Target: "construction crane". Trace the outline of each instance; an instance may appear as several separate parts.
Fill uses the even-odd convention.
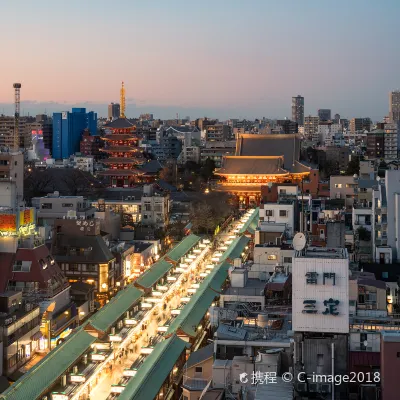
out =
[[[21,83],[14,83],[13,85],[15,92],[15,104],[14,125],[14,150],[17,151],[19,150],[19,128],[20,108],[20,95]]]

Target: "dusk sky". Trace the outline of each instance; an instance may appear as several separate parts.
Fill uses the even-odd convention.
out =
[[[195,118],[205,114],[222,118],[291,117],[291,97],[300,94],[305,97],[305,113],[315,115],[318,108],[329,108],[347,118],[369,116],[377,120],[388,113],[388,92],[400,87],[399,17],[400,0],[301,0],[204,0],[200,1],[184,0],[63,0],[14,0],[1,2],[0,112],[12,112],[13,93],[12,82],[22,82],[21,100],[24,114],[69,109],[71,104],[89,103],[84,106],[106,116],[106,103],[119,101],[120,82],[125,81],[129,106],[127,115],[134,118],[140,112],[153,112],[157,118],[174,117],[176,112]]]

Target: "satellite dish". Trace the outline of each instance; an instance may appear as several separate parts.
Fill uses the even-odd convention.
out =
[[[293,239],[293,246],[295,250],[300,251],[304,249],[306,245],[306,238],[304,234],[300,232],[295,235]]]

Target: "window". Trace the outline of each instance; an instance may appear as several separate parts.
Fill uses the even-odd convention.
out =
[[[286,189],[280,189],[280,194],[286,194]]]
[[[78,271],[78,264],[73,263],[75,264],[70,264],[69,267],[69,271]]]
[[[86,271],[90,272],[94,272],[97,271],[97,267],[96,264],[87,264],[86,267]]]
[[[272,254],[273,255],[268,255],[268,260],[277,260],[277,256]]]
[[[13,272],[30,272],[30,270],[32,262],[30,261],[16,261],[14,265],[13,266]]]
[[[324,231],[322,228],[320,231],[320,235],[324,235]]]
[[[62,207],[66,207],[65,208],[69,207],[73,207],[73,204],[71,203],[62,203]]]
[[[195,367],[195,372],[198,373],[202,373],[202,367]]]
[[[335,188],[342,188],[342,184],[335,184]]]
[[[17,166],[17,161],[15,161],[15,166]]]
[[[41,208],[44,209],[52,209],[52,203],[42,203]]]
[[[292,257],[284,257],[283,262],[286,263],[292,263]]]
[[[382,278],[384,279],[388,279],[388,272],[382,272]]]
[[[282,217],[287,217],[288,215],[288,211],[286,210],[280,210],[279,212],[279,216]]]
[[[273,210],[267,210],[266,209],[265,214],[267,217],[272,217],[273,215]]]

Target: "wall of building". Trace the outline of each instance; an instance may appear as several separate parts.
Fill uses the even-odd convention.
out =
[[[349,325],[348,321],[349,315],[349,270],[347,258],[322,258],[299,257],[295,256],[293,259],[293,266],[292,270],[293,274],[293,330],[297,331],[306,332],[348,333],[349,329]],[[315,309],[318,313],[306,313],[307,305],[304,301],[315,301]],[[307,283],[307,278],[305,274],[317,272],[317,284]],[[325,284],[323,284],[323,277],[324,273],[335,273],[335,284],[333,284],[333,279],[325,279]],[[323,302],[329,301],[329,299],[338,300],[339,302],[336,307],[331,307]],[[338,312],[338,316],[331,313],[322,314],[328,310]]]

